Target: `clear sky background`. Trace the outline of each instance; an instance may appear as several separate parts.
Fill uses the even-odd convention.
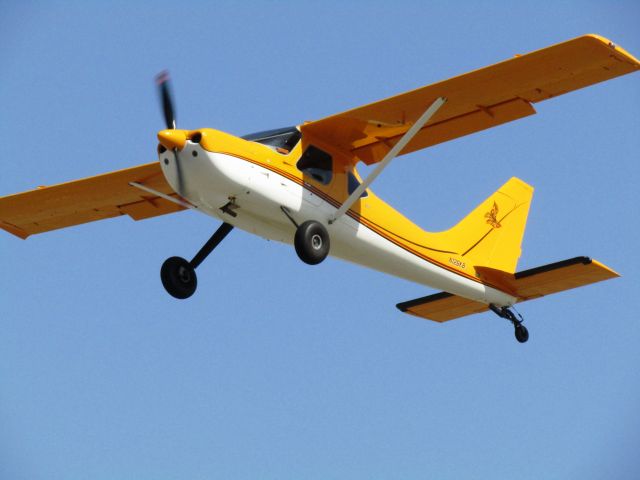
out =
[[[591,255],[622,273],[622,278],[521,305],[532,339],[520,346],[509,323],[488,313],[440,325],[398,313],[394,304],[434,292],[429,289],[333,259],[313,268],[301,263],[291,246],[272,243],[235,229],[199,269],[199,290],[189,301],[178,301],[165,294],[159,279],[160,264],[170,255],[192,256],[219,224],[192,211],[134,223],[127,216],[20,240],[0,231],[0,479],[23,479],[417,479],[634,479],[639,477],[640,413],[640,280],[638,190],[640,179],[640,73],[607,82],[537,105],[537,115],[398,159],[372,187],[379,195],[427,230],[447,229],[514,174],[536,187],[519,266],[524,269],[579,255]],[[639,2],[251,2],[4,2],[0,19],[0,196],[156,160],[156,132],[164,127],[152,78],[165,67],[172,72],[179,127],[212,127],[239,135],[316,119],[587,33],[598,33],[640,56]]]

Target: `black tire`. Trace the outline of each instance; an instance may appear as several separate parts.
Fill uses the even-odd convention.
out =
[[[315,265],[320,263],[327,257],[330,247],[330,242],[328,233],[325,227],[319,222],[310,220],[303,223],[297,228],[294,239],[294,245],[297,254],[302,261],[310,265]]]
[[[178,299],[185,299],[191,296],[195,292],[197,285],[197,277],[195,271],[188,261],[180,257],[169,257],[163,264],[161,268],[161,281],[166,291],[172,296]]]
[[[529,338],[529,334],[527,329],[524,325],[520,324],[515,327],[515,336],[517,340],[519,343],[523,343],[527,342]]]

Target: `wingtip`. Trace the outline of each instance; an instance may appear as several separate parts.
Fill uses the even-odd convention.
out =
[[[0,228],[15,236],[25,240],[31,235],[20,228],[6,222],[0,220]]]
[[[630,53],[620,46],[615,43],[611,40],[603,36],[594,33],[590,33],[582,36],[581,38],[589,39],[597,41],[601,44],[605,45],[624,57],[627,62],[635,66],[635,68],[640,68],[640,61]]]
[[[591,259],[591,263],[595,264],[596,265],[610,274],[610,278],[614,278],[621,277],[621,274],[609,267],[598,261],[594,259]]]

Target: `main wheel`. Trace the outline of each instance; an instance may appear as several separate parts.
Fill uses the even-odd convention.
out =
[[[314,265],[318,264],[326,258],[329,252],[330,244],[328,232],[322,224],[316,221],[311,220],[303,223],[297,228],[294,239],[294,244],[296,252],[300,259],[307,264]]]
[[[178,299],[185,299],[191,296],[195,292],[197,285],[197,277],[194,269],[188,261],[180,257],[169,257],[163,264],[161,268],[161,280],[164,287],[170,295]]]
[[[523,325],[522,324],[518,324],[515,328],[515,336],[518,342],[523,343],[527,342],[529,335],[527,328]]]

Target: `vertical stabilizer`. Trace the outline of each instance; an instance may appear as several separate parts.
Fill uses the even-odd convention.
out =
[[[534,188],[517,178],[513,177],[455,226],[451,229],[439,234],[448,238],[443,239],[456,247],[458,252],[470,264],[476,266],[484,266],[511,273],[515,272],[516,266],[521,253],[521,246]]]

